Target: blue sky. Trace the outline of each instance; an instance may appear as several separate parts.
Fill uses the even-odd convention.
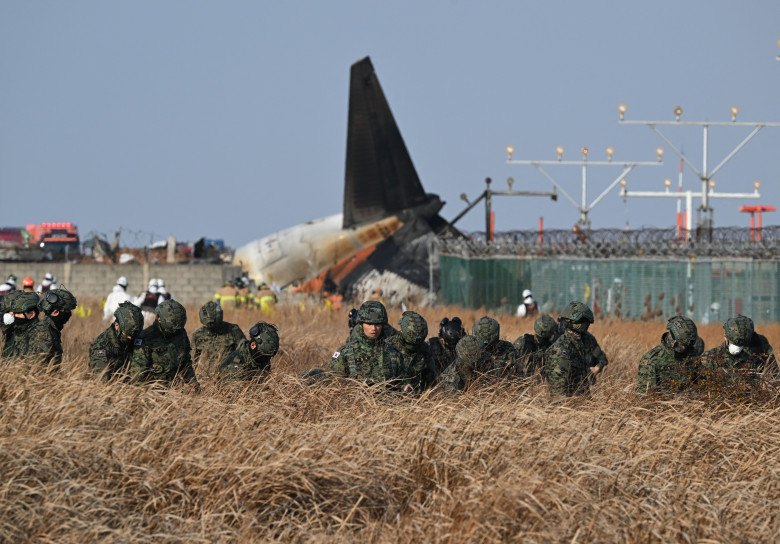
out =
[[[92,232],[110,235],[121,225],[124,244],[139,245],[174,234],[180,240],[221,237],[234,247],[274,231],[342,210],[349,69],[356,60],[370,56],[424,186],[447,202],[442,215],[452,219],[464,206],[459,194],[478,195],[488,175],[500,189],[511,175],[517,189],[550,191],[550,183],[531,166],[506,165],[505,145],[513,144],[516,159],[555,159],[555,146],[565,146],[565,159],[578,159],[581,146],[589,146],[592,160],[603,160],[606,146],[615,146],[615,161],[653,161],[661,140],[648,127],[618,125],[617,104],[628,104],[627,120],[673,120],[673,107],[682,106],[687,121],[728,121],[731,104],[740,106],[739,121],[780,122],[780,4],[776,1],[533,2],[513,1],[244,1],[207,2],[189,1],[79,2],[3,2],[0,6],[0,168],[5,206],[0,227],[45,221],[73,221],[84,236]],[[718,191],[749,192],[755,179],[762,180],[760,201],[714,201],[716,226],[748,225],[748,218],[737,211],[740,204],[778,205],[780,198],[780,128],[765,128],[716,175]],[[541,216],[547,228],[571,228],[580,215],[568,201],[538,198],[498,198],[494,203],[497,230],[536,229]],[[673,226],[677,206],[673,200],[622,200],[615,189],[590,213],[593,227]],[[667,147],[664,166],[638,168],[628,177],[631,190],[663,190],[663,178],[672,178],[676,187],[679,161]],[[712,127],[709,134],[709,167],[718,164],[751,130],[744,127]],[[682,126],[662,130],[700,168],[702,161],[702,129]],[[547,170],[579,202],[581,180],[580,167],[553,166]],[[589,203],[620,173],[619,167],[589,169]],[[483,229],[484,215],[480,206],[457,225],[467,230]],[[698,178],[686,167],[684,189],[700,190]],[[765,214],[764,224],[778,224],[780,212]]]

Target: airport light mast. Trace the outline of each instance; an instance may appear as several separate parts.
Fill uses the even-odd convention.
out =
[[[673,192],[669,190],[672,184],[671,178],[664,179],[665,191],[661,192],[645,191],[628,191],[626,180],[621,181],[621,190],[620,194],[623,198],[632,197],[673,198],[680,198],[681,195],[685,197],[686,203],[686,211],[685,228],[682,236],[686,242],[690,240],[692,208],[692,198],[703,198],[703,194],[699,192],[686,191],[680,192]],[[708,185],[708,192],[709,198],[742,199],[756,199],[760,198],[759,189],[760,185],[760,181],[756,180],[753,182],[754,192],[750,193],[719,193],[715,192],[716,181],[711,179]]]
[[[606,149],[607,161],[589,161],[588,156],[590,151],[588,147],[583,146],[580,151],[582,157],[582,161],[572,160],[562,160],[564,147],[560,146],[556,147],[557,160],[513,160],[514,146],[506,146],[507,158],[507,164],[526,165],[533,165],[545,177],[551,182],[555,189],[561,193],[580,213],[578,224],[582,229],[590,230],[590,220],[588,214],[603,198],[635,168],[639,166],[659,166],[663,164],[662,159],[665,150],[660,147],[656,148],[657,161],[653,162],[625,161],[613,161],[614,148],[610,145]],[[543,167],[547,165],[576,165],[581,166],[581,182],[582,186],[581,203],[577,203]],[[587,200],[587,169],[593,166],[623,166],[623,172],[615,179],[609,185],[605,190],[588,205]]]
[[[701,197],[701,204],[698,210],[697,228],[710,240],[712,225],[712,214],[713,210],[709,203],[714,186],[711,182],[714,175],[732,158],[764,127],[780,127],[780,123],[754,122],[737,122],[736,118],[740,111],[738,106],[734,105],[730,107],[731,121],[718,122],[698,121],[681,121],[682,109],[679,105],[672,110],[675,116],[675,121],[632,121],[623,119],[627,109],[626,103],[622,103],[617,106],[620,116],[619,123],[630,125],[646,125],[652,130],[694,171],[701,181],[702,185],[701,193],[696,194]],[[691,162],[659,129],[658,125],[676,125],[701,126],[703,130],[703,162],[701,170],[697,169]],[[710,126],[739,127],[751,127],[754,129],[714,168],[709,171],[708,158],[708,138]]]

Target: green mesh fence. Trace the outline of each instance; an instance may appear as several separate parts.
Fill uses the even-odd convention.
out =
[[[555,315],[570,301],[579,300],[588,303],[597,315],[628,319],[650,319],[663,320],[675,314],[684,314],[701,323],[718,322],[741,313],[758,322],[780,322],[780,278],[777,261],[731,260],[628,260],[469,258],[442,255],[440,262],[441,294],[443,302],[471,308],[485,307],[495,311],[513,311],[520,302],[523,288],[531,289],[543,312]]]

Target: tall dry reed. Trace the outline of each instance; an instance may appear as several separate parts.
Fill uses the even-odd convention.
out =
[[[417,398],[404,398],[357,386],[311,385],[297,377],[302,371],[323,366],[347,335],[346,314],[282,308],[271,320],[278,325],[283,344],[268,382],[225,390],[204,378],[201,395],[96,381],[85,373],[87,345],[104,327],[97,316],[71,320],[64,332],[65,359],[58,375],[4,361],[0,383],[0,542],[263,542],[772,542],[780,535],[780,469],[780,412],[775,401],[754,405],[696,400],[636,399],[633,390],[638,358],[659,340],[664,323],[598,322],[592,329],[611,361],[591,398],[552,402],[543,386],[481,385],[450,399],[431,392]],[[423,311],[434,335],[442,316],[460,315],[468,326],[485,313],[448,308]],[[532,329],[532,322],[502,316],[502,335],[511,340]],[[227,311],[225,317],[247,329],[262,314]],[[709,348],[719,341],[723,330],[714,324],[699,330]],[[780,325],[759,328],[774,345],[780,340]],[[188,308],[190,334],[197,326],[197,308]]]

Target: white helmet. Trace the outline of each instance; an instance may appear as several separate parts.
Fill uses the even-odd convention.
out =
[[[532,293],[529,289],[525,289],[522,293],[522,296],[524,300],[530,297],[532,298],[533,297]]]
[[[157,284],[158,288],[164,288],[165,286],[165,282],[162,278],[158,278],[157,280]]]
[[[14,276],[12,275],[10,276],[9,276],[6,282],[6,283],[15,289],[16,287],[16,281]]]
[[[44,280],[48,280],[50,283],[54,280],[54,276],[50,273],[47,272],[44,277]]]
[[[157,292],[157,282],[156,278],[153,278],[149,280],[148,287],[148,291],[153,294]]]
[[[128,286],[128,279],[124,276],[120,276],[122,277],[119,277],[116,283],[116,284],[125,288]]]

